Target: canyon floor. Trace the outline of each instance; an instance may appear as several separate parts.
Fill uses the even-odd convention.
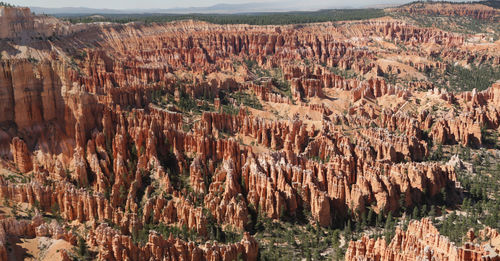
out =
[[[336,11],[288,16],[275,15],[236,17],[184,17],[124,18],[88,17],[67,19],[33,15],[28,8],[0,6],[0,260],[437,260],[500,260],[500,138],[500,12],[494,1],[463,4],[418,2],[387,9],[342,12],[342,20],[327,18]],[[315,16],[317,23],[298,23]]]

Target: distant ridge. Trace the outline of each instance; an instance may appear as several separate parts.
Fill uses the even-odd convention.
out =
[[[365,8],[373,8],[382,9],[392,7],[409,5],[424,1],[414,1],[403,4],[403,1],[399,4],[393,3],[396,1],[387,0],[388,3],[359,5],[355,6],[348,4],[312,4],[305,1],[294,0],[288,1],[277,0],[275,2],[261,3],[254,2],[237,4],[219,4],[203,7],[170,8],[164,9],[102,9],[82,7],[72,7],[50,8],[30,6],[30,9],[37,14],[62,15],[68,16],[75,15],[115,14],[245,14],[254,13],[277,12],[302,11],[316,11],[322,9],[342,9]],[[473,3],[482,4],[496,8],[500,8],[500,1],[496,0],[487,0],[487,1],[457,2],[449,1],[449,3],[458,3],[456,4]]]
[[[281,1],[265,3],[220,4],[204,7],[173,8],[165,9],[98,9],[83,7],[43,8],[45,7],[30,7],[32,11],[38,14],[62,15],[80,15],[84,14],[88,15],[97,14],[188,14],[192,13],[209,14],[229,14],[244,13],[267,12],[283,12],[300,10],[301,11],[314,11],[326,8],[354,8],[353,6],[345,5],[317,4],[310,4],[294,0],[285,3]]]

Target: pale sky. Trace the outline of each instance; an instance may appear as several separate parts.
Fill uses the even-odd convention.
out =
[[[410,0],[331,0],[266,0],[183,0],[4,0],[2,1],[21,6],[36,7],[46,7],[50,8],[61,7],[82,7],[97,8],[120,9],[138,9],[161,8],[190,7],[203,7],[223,3],[231,4],[246,3],[253,3],[280,2],[292,2],[296,5],[304,6],[309,5],[330,7],[341,6],[361,6],[383,4],[399,4],[412,1]]]

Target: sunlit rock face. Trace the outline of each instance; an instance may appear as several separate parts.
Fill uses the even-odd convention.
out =
[[[494,44],[470,44],[466,35],[418,26],[389,17],[368,20],[281,26],[221,25],[189,20],[166,23],[99,23],[74,25],[49,17],[35,16],[26,8],[0,7],[0,45],[10,47],[1,50],[0,73],[0,167],[9,174],[0,176],[0,197],[25,206],[36,206],[42,214],[55,211],[63,224],[86,225],[85,241],[94,249],[98,258],[108,260],[215,260],[258,259],[259,243],[250,233],[257,220],[281,221],[304,215],[307,222],[326,228],[337,226],[349,217],[356,218],[370,210],[383,214],[420,204],[448,189],[452,201],[459,198],[455,165],[428,160],[435,154],[433,144],[483,147],[485,130],[496,130],[499,126],[500,87],[497,82],[484,91],[455,92],[439,88],[425,76],[425,71],[445,72],[449,61],[471,64],[480,60],[498,66],[500,56]],[[391,243],[366,237],[349,245],[345,260],[476,260],[487,251],[481,245],[457,247],[441,236],[427,219],[411,222],[407,232],[398,229]],[[76,236],[49,222],[41,222],[35,217],[26,222],[0,218],[0,259],[5,260],[6,251],[2,239],[10,235],[33,237],[49,236],[78,245]],[[232,242],[218,243],[212,237],[224,229],[241,236]],[[489,10],[479,11],[460,10],[460,14],[488,20],[493,14]],[[159,228],[195,234],[196,238],[180,237],[181,233],[164,235]],[[69,258],[69,253],[61,251],[61,259]],[[441,60],[428,58],[439,53]],[[9,177],[19,174],[27,180]]]
[[[467,242],[461,247],[457,246],[447,238],[439,234],[439,232],[432,224],[429,219],[423,219],[421,220],[414,220],[410,222],[406,231],[404,231],[398,227],[394,237],[388,245],[383,237],[375,240],[365,236],[357,241],[351,241],[347,250],[345,260],[465,260],[469,261],[480,260],[500,260],[498,253],[487,243],[478,244],[473,242]],[[483,240],[495,240],[498,236],[498,231],[487,228],[480,232]],[[467,236],[470,241],[474,240],[473,229]]]

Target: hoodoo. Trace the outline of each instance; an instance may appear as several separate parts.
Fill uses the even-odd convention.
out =
[[[500,239],[498,235],[500,208],[499,179],[500,75],[499,12],[493,0],[477,3],[414,3],[386,9],[324,10],[311,12],[235,15],[119,15],[55,17],[34,14],[28,8],[0,5],[0,260],[18,260],[30,257],[40,260],[363,260],[500,260]]]

